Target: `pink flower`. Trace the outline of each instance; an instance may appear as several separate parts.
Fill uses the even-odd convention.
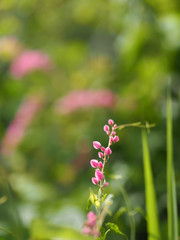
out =
[[[110,139],[110,143],[113,143],[114,139],[111,135]]]
[[[112,151],[108,146],[105,150],[105,154],[108,155],[112,154]]]
[[[116,132],[114,131],[112,131],[111,135],[114,136],[116,135]]]
[[[105,131],[107,135],[110,135],[110,131]]]
[[[86,235],[90,234],[92,230],[91,229],[90,227],[86,226],[84,226],[82,232],[82,233]]]
[[[98,169],[95,170],[95,174],[96,180],[97,178],[100,182],[104,177],[104,174]]]
[[[92,183],[95,185],[97,185],[99,181],[97,178],[93,177],[92,178]]]
[[[79,91],[75,91],[71,92],[64,97],[56,101],[55,106],[55,111],[56,111],[61,114],[68,114],[79,109],[86,109],[90,107],[102,108],[104,107],[112,109],[115,105],[116,101],[116,97],[113,92],[112,92],[108,90],[96,90],[98,91],[90,90],[81,90]]]
[[[105,132],[110,131],[110,129],[108,125],[104,125],[104,130]]]
[[[93,146],[95,149],[99,149],[101,146],[100,142],[96,141],[93,141]]]
[[[118,142],[119,141],[119,137],[117,136],[116,135],[113,139],[114,142]]]
[[[99,229],[97,225],[98,216],[96,216],[96,214],[92,211],[90,211],[87,215],[87,220],[84,224],[82,231],[83,234],[92,235],[90,236],[98,237],[100,234]]]
[[[90,211],[87,215],[88,220],[87,224],[92,227],[96,225],[97,216],[96,215],[93,211]]]
[[[30,96],[26,98],[19,108],[13,120],[7,130],[1,144],[1,151],[4,155],[8,155],[13,153],[16,149],[23,138],[29,125],[30,125],[34,118],[36,114],[41,108],[44,100],[39,96],[37,96],[33,95],[35,96]]]
[[[102,152],[98,152],[98,154],[99,158],[103,158],[104,154]]]
[[[12,76],[16,78],[22,78],[26,75],[33,71],[38,70],[45,71],[49,70],[52,66],[52,65],[51,61],[47,55],[39,51],[38,51],[27,50],[23,52],[16,58],[15,58],[10,67],[10,71]]]
[[[101,151],[105,152],[103,151],[105,151],[105,147],[102,146],[101,149]]]
[[[114,124],[113,128],[114,130],[117,126],[117,124]]]
[[[109,119],[108,122],[109,125],[113,126],[114,122],[112,119]]]
[[[93,168],[97,168],[98,166],[98,161],[96,159],[92,159],[90,162],[90,163]]]
[[[101,161],[98,163],[98,166],[101,170],[103,167],[103,163]]]
[[[109,184],[109,182],[106,182],[104,185],[104,187],[107,187]]]

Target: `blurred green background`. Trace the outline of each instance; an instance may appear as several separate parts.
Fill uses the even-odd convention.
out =
[[[180,205],[180,161],[180,151],[179,147],[180,129],[179,99],[180,95],[180,5],[178,0],[54,0],[50,1],[40,0],[0,0],[0,136],[1,140],[0,191],[0,226],[4,227],[18,236],[20,240],[28,239],[32,240],[53,239],[90,239],[80,234],[83,223],[86,217],[86,208],[90,186],[97,192],[97,188],[92,186],[91,179],[94,173],[89,164],[90,158],[96,158],[97,153],[92,146],[92,140],[98,140],[105,146],[108,140],[103,130],[104,125],[110,117],[118,124],[145,121],[156,124],[149,136],[152,163],[158,200],[158,206],[163,239],[167,239],[166,178],[166,93],[168,78],[172,80],[171,90],[173,99],[174,145],[174,151],[178,200]],[[139,207],[145,210],[141,136],[141,129],[128,128],[119,133],[120,142],[112,147],[113,153],[107,167],[107,174],[113,173],[121,174],[123,178],[119,182],[125,187],[133,208]],[[21,75],[14,74],[11,67],[17,59],[25,51],[35,51],[41,54],[42,59],[48,58],[47,62],[36,68]],[[115,181],[110,180],[110,185],[107,189],[108,193],[114,193],[113,213],[125,204],[118,185]],[[146,222],[141,214],[135,213],[137,239],[147,239]],[[122,231],[129,235],[129,222],[127,214],[123,214],[116,222]],[[12,240],[16,238],[5,231],[0,231],[0,240]],[[106,239],[117,239],[116,235],[109,233]],[[27,54],[24,67],[30,59]],[[18,126],[18,130],[13,128]],[[112,221],[112,217],[107,218]]]

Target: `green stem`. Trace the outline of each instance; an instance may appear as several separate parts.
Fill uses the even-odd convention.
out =
[[[119,184],[120,189],[122,194],[127,207],[130,224],[130,230],[131,228],[130,237],[131,240],[135,240],[135,236],[136,228],[134,219],[133,215],[129,214],[132,212],[131,206],[127,193],[124,188],[123,188],[121,184]]]
[[[17,240],[19,240],[19,238],[13,233],[7,229],[1,226],[0,225],[0,230],[4,231],[11,235]]]

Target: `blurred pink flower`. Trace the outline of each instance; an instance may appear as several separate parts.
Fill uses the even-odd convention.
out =
[[[29,73],[36,70],[46,71],[50,69],[52,67],[52,63],[49,57],[45,54],[39,51],[28,50],[24,50],[20,55],[15,58],[10,67],[10,72],[13,77],[17,78],[21,78],[28,74]]]
[[[97,238],[100,234],[97,224],[98,217],[96,215],[93,211],[90,211],[87,215],[87,220],[84,225],[83,228],[82,233],[86,235],[86,234],[89,235],[93,236]]]
[[[72,112],[75,111],[80,108],[95,107],[100,107],[113,108],[116,102],[116,98],[114,93],[112,91],[108,90],[78,90],[80,91],[75,91],[71,92],[67,95],[56,102],[55,107],[56,111],[61,114],[67,114]]]
[[[1,151],[3,155],[8,155],[14,152],[14,151],[17,147],[21,141],[25,134],[27,128],[30,124],[35,116],[35,115],[43,105],[43,99],[39,96],[30,96],[22,103],[19,109],[16,114],[14,119],[11,123],[6,132],[1,144]]]

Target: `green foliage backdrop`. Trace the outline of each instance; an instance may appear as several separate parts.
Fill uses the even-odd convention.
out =
[[[91,141],[97,140],[104,144],[108,140],[102,128],[109,118],[113,119],[119,124],[141,121],[147,121],[155,123],[156,127],[151,130],[149,140],[152,164],[158,201],[158,208],[161,225],[162,239],[167,239],[166,204],[166,135],[165,131],[166,91],[168,77],[172,78],[172,90],[174,133],[174,161],[177,186],[177,198],[180,199],[179,191],[180,177],[179,148],[180,128],[179,124],[180,116],[179,112],[180,84],[180,6],[178,0],[56,0],[50,1],[40,0],[0,0],[0,137],[2,142],[8,129],[22,104],[30,96],[37,96],[41,104],[27,128],[23,137],[11,154],[1,154],[0,175],[0,197],[4,197],[0,209],[0,225],[17,235],[21,239],[37,240],[58,238],[63,239],[85,239],[80,233],[84,218],[89,190],[92,185],[91,181],[92,173],[89,166],[89,160],[95,156]],[[137,207],[144,209],[145,204],[142,155],[141,136],[139,129],[124,129],[119,136],[121,141],[113,148],[112,162],[108,166],[108,173],[119,174],[123,176],[121,183],[127,192],[133,209]],[[20,78],[15,77],[10,70],[13,61],[18,53],[26,50],[36,50],[48,55],[52,66],[46,71],[33,71]],[[62,111],[58,101],[63,99],[74,91],[85,91],[82,102],[86,102],[85,98],[86,92],[106,91],[113,96],[109,106],[90,106],[86,103],[83,108],[67,111],[67,104]],[[136,239],[147,239],[146,221],[140,214],[135,213]],[[125,204],[117,184],[112,181],[107,191],[114,194],[113,213]],[[122,214],[116,222],[122,231],[129,235],[129,222],[126,214]],[[15,239],[12,235],[4,231],[0,231],[0,239],[7,240]],[[70,102],[70,108],[76,102],[78,97],[73,97]],[[115,235],[109,232],[106,239],[116,239]],[[95,98],[95,102],[100,101]]]

